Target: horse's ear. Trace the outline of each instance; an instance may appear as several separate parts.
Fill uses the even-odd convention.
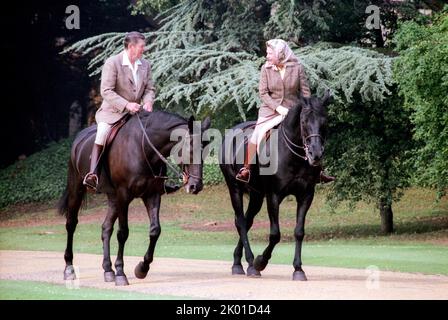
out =
[[[193,131],[193,125],[195,120],[194,116],[190,116],[190,118],[188,120],[188,124],[189,132],[192,133]]]
[[[333,102],[333,96],[332,96],[330,91],[328,88],[325,92],[323,99],[322,97],[322,102],[323,106],[327,106]]]
[[[206,119],[202,121],[202,123],[201,127],[202,131],[204,131],[210,128],[211,122],[211,121],[210,117],[206,117]]]

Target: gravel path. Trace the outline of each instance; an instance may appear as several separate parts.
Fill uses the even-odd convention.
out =
[[[152,294],[182,296],[203,299],[285,299],[444,299],[448,299],[448,276],[393,272],[357,269],[304,266],[309,282],[295,282],[291,280],[293,268],[288,265],[268,265],[261,278],[249,278],[245,276],[234,276],[230,275],[231,261],[194,260],[170,258],[156,258],[146,279],[140,280],[134,277],[133,268],[142,259],[138,257],[125,257],[125,268],[130,284],[126,287],[117,287],[112,283],[103,283],[102,256],[90,254],[75,254],[75,268],[79,268],[79,286],[115,290],[133,291]],[[64,285],[63,275],[64,265],[63,252],[15,251],[1,250],[0,255],[0,279],[38,281]]]

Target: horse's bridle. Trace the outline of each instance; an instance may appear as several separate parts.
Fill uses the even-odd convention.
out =
[[[197,179],[202,182],[202,178],[196,175],[189,173],[187,165],[182,164],[182,173],[165,158],[157,149],[153,144],[149,138],[147,134],[145,129],[146,125],[144,126],[140,118],[139,113],[137,113],[137,117],[138,121],[143,133],[142,140],[142,149],[146,162],[152,173],[155,178],[169,179],[165,176],[159,176],[155,174],[149,161],[146,156],[146,152],[144,150],[143,137],[159,158],[161,160],[175,173],[178,178],[182,179],[184,187],[188,182],[188,178],[192,177]],[[187,133],[186,136],[190,137],[196,135]]]
[[[283,123],[281,124],[282,136],[286,143],[286,145],[291,152],[295,155],[301,158],[306,161],[308,159],[307,155],[309,147],[309,144],[307,144],[307,140],[312,137],[318,137],[323,141],[324,141],[323,137],[319,134],[311,134],[302,139],[302,141],[303,145],[298,145],[293,142],[287,135],[285,131]],[[299,148],[305,151],[305,156],[300,155],[300,154],[295,151],[294,151],[292,147]]]
[[[188,183],[188,179],[191,177],[195,178],[202,182],[203,178],[196,175],[190,173],[188,169],[188,166],[182,163],[182,175],[183,185],[185,185]],[[189,137],[200,135],[198,134],[193,134],[187,133],[185,136],[184,144],[186,142]]]

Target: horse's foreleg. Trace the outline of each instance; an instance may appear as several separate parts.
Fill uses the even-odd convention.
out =
[[[314,191],[301,198],[296,197],[297,201],[296,228],[295,226],[294,234],[296,242],[295,250],[295,254],[293,264],[295,270],[293,274],[293,280],[306,281],[307,279],[305,274],[302,268],[302,262],[301,257],[302,245],[305,233],[304,230],[305,223],[305,219],[307,212],[310,207],[313,200],[314,195]]]
[[[262,255],[260,255],[255,259],[254,266],[256,270],[261,271],[265,269],[272,254],[273,250],[276,245],[280,240],[281,236],[279,224],[279,201],[278,196],[274,194],[267,195],[267,206],[270,222],[270,228],[269,243]]]
[[[127,285],[129,284],[126,276],[124,272],[124,247],[127,240],[129,234],[128,221],[128,207],[130,201],[122,199],[117,199],[116,206],[118,217],[119,228],[117,232],[118,247],[118,251],[117,256],[115,263],[116,272],[115,283],[117,285]]]
[[[257,215],[261,208],[263,203],[263,197],[258,194],[251,193],[247,211],[245,216],[246,222],[246,229],[248,233],[253,224],[254,217]],[[245,274],[242,266],[241,261],[243,250],[243,244],[240,238],[234,252],[234,263],[232,267],[232,274],[237,275],[241,274]]]
[[[143,199],[144,204],[145,204],[150,221],[149,242],[148,249],[144,257],[144,260],[137,265],[134,271],[137,278],[141,279],[145,278],[149,270],[150,264],[153,260],[154,251],[156,246],[157,241],[160,235],[161,231],[159,216],[161,197],[159,194],[155,194]]]
[[[102,265],[104,270],[104,278],[105,282],[115,282],[115,274],[112,268],[112,263],[110,257],[110,239],[113,232],[113,227],[117,217],[116,199],[112,195],[108,195],[108,203],[109,207],[107,215],[103,223],[102,228],[103,255],[103,261]]]

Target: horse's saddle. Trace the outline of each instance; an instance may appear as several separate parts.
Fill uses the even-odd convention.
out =
[[[118,121],[112,124],[112,126],[107,136],[105,144],[103,150],[100,155],[98,160],[97,169],[98,178],[99,178],[97,190],[98,192],[107,193],[114,191],[112,182],[111,181],[105,159],[113,142],[119,131],[126,123],[130,119],[132,115],[127,114]],[[80,173],[80,168],[81,154],[86,153],[89,155],[86,160],[90,159],[90,155],[96,134],[96,130],[92,126],[80,137],[79,143],[80,147],[77,149],[77,153],[75,157],[76,161],[76,167]]]
[[[104,150],[108,149],[108,148],[112,143],[118,132],[130,118],[131,116],[132,115],[128,113],[122,118],[116,122],[112,124],[112,126],[107,136],[106,141],[104,146]]]
[[[268,157],[270,154],[270,144],[268,143],[271,135],[271,131],[274,129],[278,129],[279,125],[280,124],[278,124],[266,132],[264,139],[262,139],[260,146],[257,147],[260,151],[263,150]],[[243,144],[243,145],[238,147],[237,150],[241,148],[243,148],[242,149],[244,153],[244,159],[246,159],[248,150],[248,141],[250,137],[245,137]],[[256,124],[252,123],[242,128],[243,131],[254,128]]]

